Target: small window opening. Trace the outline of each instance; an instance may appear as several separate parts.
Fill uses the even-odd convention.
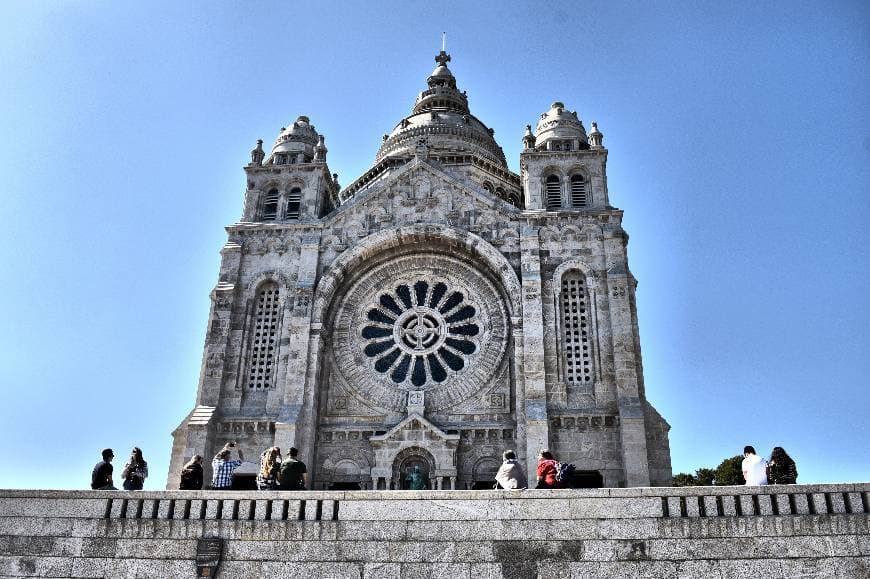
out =
[[[287,199],[287,205],[285,215],[286,220],[298,220],[300,216],[301,188],[293,188],[290,192]]]
[[[561,206],[561,186],[559,177],[555,175],[551,175],[547,177],[545,190],[546,194],[546,209],[559,209]]]
[[[274,221],[277,216],[279,194],[277,189],[270,189],[265,197],[263,208],[263,221]]]
[[[571,177],[571,195],[572,207],[578,208],[588,206],[589,199],[587,192],[586,181],[582,175],[578,174]]]

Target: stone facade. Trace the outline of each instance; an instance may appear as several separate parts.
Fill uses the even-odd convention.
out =
[[[359,579],[465,578],[517,579],[590,577],[731,579],[744,577],[854,579],[870,577],[870,521],[867,484],[736,487],[495,491],[213,492],[0,491],[0,577],[164,578],[201,576],[197,571],[198,541],[203,538],[222,539],[217,577],[321,577]]]
[[[210,458],[226,441],[237,440],[249,458],[270,446],[297,447],[309,467],[313,489],[402,488],[408,468],[420,467],[430,489],[466,489],[490,484],[503,451],[513,448],[527,465],[545,447],[581,471],[576,484],[612,487],[666,485],[671,478],[668,425],[645,399],[635,300],[636,283],[628,268],[622,211],[610,205],[606,175],[607,151],[595,122],[589,134],[576,114],[557,101],[541,118],[534,133],[527,127],[518,175],[510,171],[492,130],[472,115],[442,52],[412,111],[384,139],[372,168],[344,189],[327,166],[325,140],[305,116],[283,129],[268,156],[260,141],[251,153],[242,218],[229,227],[210,313],[196,406],[175,432],[168,488],[176,488],[181,465],[196,452]]]

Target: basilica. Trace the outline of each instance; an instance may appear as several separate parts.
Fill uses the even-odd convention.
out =
[[[343,188],[328,167],[326,140],[305,115],[282,130],[268,152],[259,140],[247,167],[242,217],[229,227],[213,292],[195,406],[175,431],[167,488],[177,488],[182,464],[195,454],[204,455],[207,476],[211,457],[227,442],[236,441],[253,465],[267,446],[298,447],[313,489],[402,489],[413,471],[431,489],[490,489],[504,450],[515,450],[534,485],[534,465],[540,448],[575,466],[573,487],[663,486],[671,482],[668,424],[646,400],[635,299],[636,282],[627,263],[628,235],[621,225],[623,212],[611,205],[607,184],[605,138],[594,121],[587,129],[577,112],[557,101],[524,131],[519,175],[510,170],[492,129],[472,114],[467,96],[448,67],[451,56],[442,51],[411,111],[384,136],[370,169]]]

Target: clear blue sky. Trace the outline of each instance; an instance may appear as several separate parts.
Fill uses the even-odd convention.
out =
[[[610,202],[625,210],[632,271],[638,279],[638,308],[648,397],[670,423],[674,473],[714,465],[751,443],[764,453],[781,444],[797,459],[801,482],[870,480],[870,332],[870,6],[865,2],[601,3],[301,2],[12,2],[0,3],[0,213],[3,217],[0,356],[0,431],[5,447],[0,487],[85,488],[101,447],[112,446],[121,460],[134,444],[142,447],[152,470],[145,488],[163,488],[173,429],[193,406],[212,287],[216,282],[223,227],[240,217],[245,183],[242,168],[257,137],[271,144],[280,128],[305,113],[327,138],[330,166],[346,185],[370,165],[383,135],[410,109],[430,70],[445,29],[454,72],[476,115],[493,128],[515,171],[524,127],[557,99],[599,124],[608,146]]]

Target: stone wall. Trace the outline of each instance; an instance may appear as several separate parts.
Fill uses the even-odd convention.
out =
[[[650,488],[548,491],[451,491],[248,493],[180,492],[0,491],[0,577],[195,577],[197,538],[224,538],[220,577],[448,578],[619,577],[790,578],[797,577],[854,578],[870,577],[870,484],[754,487]]]

